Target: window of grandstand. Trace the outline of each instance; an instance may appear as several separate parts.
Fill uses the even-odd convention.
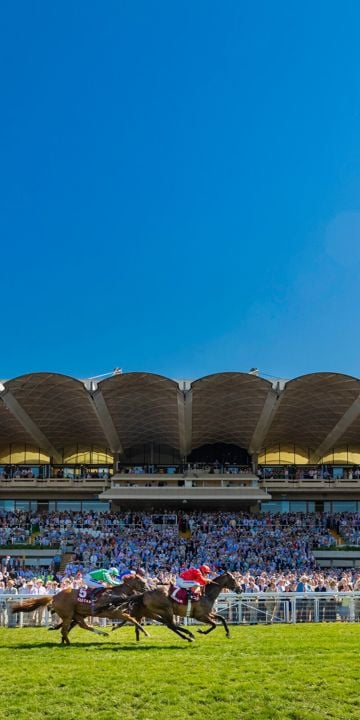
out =
[[[29,466],[19,465],[0,465],[0,478],[4,479],[8,479],[17,478],[25,480],[25,479],[44,478],[50,477],[50,465],[33,465]]]
[[[93,500],[89,500],[73,501],[69,500],[57,501],[18,500],[10,499],[5,500],[0,500],[0,512],[28,511],[37,512],[35,511],[46,512],[62,511],[71,510],[87,512],[93,511],[102,512],[108,512],[110,508],[110,503],[105,501]]]
[[[245,449],[241,448],[236,445],[223,443],[219,442],[220,443],[206,444],[193,450],[187,459],[191,463],[208,463],[212,464],[217,463],[220,465],[237,465],[242,466],[251,465],[251,459],[248,453]]]
[[[49,511],[90,511],[95,510],[99,512],[107,512],[110,506],[109,502],[105,502],[94,500],[91,501],[87,500],[81,500],[77,501],[69,500],[58,500],[56,501],[49,501],[48,506]]]
[[[281,500],[277,501],[265,502],[261,503],[261,511],[269,513],[277,513],[300,512],[315,512],[315,501],[295,501]]]
[[[324,501],[324,512],[355,512],[360,511],[360,501],[354,501],[346,500],[342,501]]]

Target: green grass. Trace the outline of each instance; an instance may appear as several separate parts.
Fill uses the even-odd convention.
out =
[[[320,720],[328,718],[339,720],[360,719],[359,673],[360,669],[360,624],[327,624],[321,625],[231,627],[232,639],[227,640],[221,627],[207,637],[198,636],[195,644],[186,643],[159,626],[149,627],[152,637],[136,644],[132,628],[124,628],[104,639],[76,628],[71,634],[73,644],[69,647],[60,647],[58,633],[50,633],[45,629],[0,629],[0,718],[23,720],[65,719],[124,720],[183,720],[188,716],[195,720]]]

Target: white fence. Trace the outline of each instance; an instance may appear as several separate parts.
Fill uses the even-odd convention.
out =
[[[312,593],[263,593],[238,595],[233,593],[224,593],[220,595],[216,605],[217,612],[223,615],[230,624],[250,625],[265,624],[318,622],[360,622],[360,592],[332,593]],[[30,597],[34,599],[34,595],[0,594],[0,627],[12,627],[39,626],[50,627],[58,621],[57,616],[52,616],[48,608],[43,607],[29,613],[20,613],[15,615],[11,612],[12,604]],[[107,624],[105,619],[93,619],[93,623]],[[187,618],[185,624],[193,624],[197,621]]]
[[[238,624],[261,624],[318,622],[326,622],[347,621],[352,622],[360,620],[360,592],[342,592],[274,593],[266,592],[262,593],[237,595],[232,593],[225,593],[219,597],[217,604],[217,611],[224,616],[229,623]]]

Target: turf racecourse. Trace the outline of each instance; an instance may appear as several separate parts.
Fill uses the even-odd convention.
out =
[[[72,632],[72,644],[69,648],[58,645],[58,633],[51,633],[45,629],[0,629],[0,691],[1,695],[0,718],[15,718],[19,720],[61,719],[130,720],[179,720],[189,716],[194,720],[289,720],[360,719],[360,624],[232,627],[232,640],[226,640],[221,627],[208,637],[199,636],[193,645],[183,642],[161,627],[151,627],[151,638],[136,644],[132,628],[125,628],[105,638],[95,636],[77,629]]]

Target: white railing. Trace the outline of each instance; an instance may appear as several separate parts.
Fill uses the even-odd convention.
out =
[[[224,593],[219,596],[216,605],[217,612],[223,615],[230,624],[251,625],[261,624],[341,622],[360,622],[360,591],[357,592],[336,592],[324,593],[320,592],[298,593],[262,593],[246,594]],[[12,603],[37,596],[21,594],[5,594],[0,594],[0,626],[7,627],[22,627],[39,626],[50,627],[59,620],[56,616],[52,616],[48,608],[43,608],[27,613],[11,614]],[[93,623],[106,624],[107,620],[92,618]],[[196,622],[190,618],[185,619],[185,623],[190,625]]]
[[[269,592],[237,595],[233,593],[222,594],[217,601],[217,611],[225,617],[230,623],[241,624],[269,624],[282,623],[325,622],[348,621],[352,622],[360,620],[360,591],[358,592],[311,592],[303,593],[297,592],[273,593]]]

